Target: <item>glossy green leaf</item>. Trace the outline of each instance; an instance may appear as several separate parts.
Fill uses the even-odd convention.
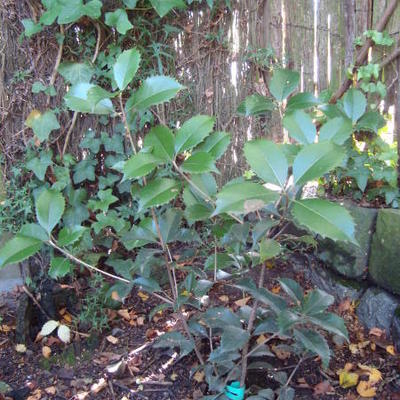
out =
[[[350,214],[343,206],[325,200],[315,199],[308,199],[304,200],[295,200],[291,212],[298,224],[307,228],[313,232],[319,234],[323,237],[327,237],[334,240],[348,241],[357,245],[357,242],[354,236],[354,223]]]
[[[209,153],[203,152],[196,152],[183,162],[181,167],[183,171],[192,174],[200,174],[208,172],[218,172],[218,171],[215,165],[214,159]]]
[[[221,350],[225,352],[234,351],[244,348],[242,347],[247,343],[250,338],[250,334],[245,330],[241,328],[234,326],[225,326],[225,327],[221,336]]]
[[[316,129],[313,123],[311,118],[308,114],[301,110],[296,110],[286,114],[283,119],[283,126],[287,129],[290,136],[297,141],[302,144],[309,144],[314,142],[316,135]]]
[[[73,265],[71,263],[67,258],[61,257],[53,257],[50,262],[50,267],[48,272],[49,276],[53,279],[58,279],[63,277],[71,273],[73,269]]]
[[[78,225],[73,225],[75,226],[71,226],[63,227],[60,231],[58,237],[58,244],[61,246],[67,246],[72,244],[79,240],[83,234],[87,229],[88,228]]]
[[[343,97],[343,107],[346,114],[352,121],[354,123],[363,115],[366,109],[367,103],[365,95],[361,91],[352,88],[347,91]]]
[[[8,264],[17,263],[33,255],[39,251],[42,246],[42,241],[34,238],[18,235],[12,239],[6,242],[5,246],[0,249],[0,269]]]
[[[180,357],[183,357],[188,354],[194,349],[194,345],[193,341],[185,338],[182,333],[175,331],[171,332],[168,332],[159,337],[159,339],[152,345],[156,348],[174,348],[178,347],[180,350]]]
[[[172,179],[164,178],[159,178],[149,182],[147,186],[141,189],[139,193],[139,210],[143,210],[150,207],[159,206],[167,203],[176,197],[180,191],[180,183]]]
[[[125,10],[120,8],[112,12],[107,12],[105,15],[105,21],[106,25],[113,27],[115,27],[118,32],[123,35],[125,35],[127,31],[133,28],[133,26],[130,22],[128,18],[128,16]],[[122,90],[124,89],[119,88]]]
[[[275,240],[266,238],[261,241],[260,246],[260,261],[263,262],[270,259],[274,258],[280,254],[282,250],[281,245],[276,241]]]
[[[27,162],[26,167],[33,172],[34,172],[35,176],[40,180],[43,181],[48,167],[53,164],[52,159],[52,153],[50,150],[49,152],[43,153],[39,156],[41,157],[36,157]]]
[[[322,142],[320,143],[316,143],[305,145],[295,158],[293,165],[294,184],[302,185],[309,181],[319,178],[341,164],[345,156],[345,153],[341,147],[329,142]]]
[[[89,83],[91,79],[94,74],[94,69],[87,64],[83,63],[64,62],[59,65],[57,72],[62,76],[69,82],[74,85],[82,82]]]
[[[176,135],[175,144],[175,150],[176,154],[186,151],[191,149],[200,143],[212,132],[215,122],[215,118],[210,116],[202,115],[198,115],[186,121],[178,131]]]
[[[261,185],[255,183],[243,182],[244,183],[230,184],[224,186],[217,196],[216,209],[212,215],[216,215],[224,212],[227,213],[231,212],[234,213],[249,213],[261,208],[266,204],[277,200],[279,196],[277,193],[265,188]]]
[[[253,171],[262,179],[266,182],[277,185],[283,188],[286,182],[288,171],[288,164],[286,158],[280,148],[274,142],[263,139],[258,139],[246,143],[244,147],[244,153],[247,161],[250,165]]]
[[[138,0],[123,0],[123,2],[126,8],[129,9],[134,9],[136,7],[137,1]]]
[[[174,79],[166,76],[152,76],[144,81],[141,87],[136,91],[128,102],[127,105],[128,110],[135,109],[133,110],[143,111],[151,106],[163,103],[173,98],[181,90],[185,88]]]
[[[50,234],[54,228],[60,221],[64,211],[65,207],[65,202],[64,198],[61,193],[54,190],[45,189],[41,193],[36,200],[35,204],[36,210],[36,216],[38,221],[43,228]]]
[[[186,8],[186,5],[183,0],[150,0],[150,2],[160,17],[163,17],[170,12],[173,8],[177,8],[181,9]]]
[[[382,128],[386,125],[386,121],[385,119],[380,112],[376,111],[369,111],[364,114],[358,121],[355,128],[357,130],[367,130],[373,132],[378,133],[378,130]]]
[[[67,24],[78,21],[81,17],[86,16],[93,19],[98,19],[101,15],[102,2],[99,0],[91,0],[84,4],[82,0],[70,0],[66,1],[58,2],[61,6],[59,10],[57,24]]]
[[[140,52],[135,48],[131,48],[133,49],[123,51],[118,57],[113,67],[113,75],[118,87],[121,91],[125,89],[129,84],[132,80],[138,70],[141,58]]]
[[[253,94],[255,95],[248,96],[238,107],[237,111],[239,115],[249,116],[253,116],[262,115],[275,109],[275,106],[273,102],[270,98],[263,96],[259,94]]]
[[[144,141],[144,147],[152,147],[152,154],[156,157],[162,160],[167,161],[172,161],[174,157],[175,138],[172,132],[168,127],[163,125],[161,125],[151,128],[150,132],[145,136]]]
[[[334,297],[331,295],[319,289],[316,289],[312,291],[304,298],[301,310],[304,315],[311,316],[318,315],[325,310],[334,303]]]
[[[19,236],[23,236],[43,241],[43,242],[48,240],[49,239],[49,235],[40,225],[32,223],[28,224],[26,224],[22,226],[20,232],[19,231]]]
[[[21,22],[23,25],[25,30],[24,31],[25,36],[29,38],[35,34],[41,32],[43,28],[41,24],[40,23],[36,23],[31,19],[22,19]]]
[[[319,132],[319,142],[330,141],[336,144],[341,145],[348,139],[352,136],[353,128],[352,123],[350,119],[342,117],[336,117],[327,121],[321,128]]]
[[[309,321],[319,326],[325,330],[342,337],[349,341],[348,331],[345,325],[344,320],[337,315],[332,313],[320,313],[322,314],[317,314],[308,318]]]
[[[81,82],[72,86],[69,91],[64,97],[65,102],[68,108],[74,111],[85,113],[89,113],[103,115],[111,114],[114,110],[111,100],[107,98],[102,100],[98,102],[92,101],[88,98],[88,94],[89,90],[95,87],[96,85],[85,82]]]
[[[328,345],[326,341],[323,336],[318,333],[318,332],[307,329],[295,329],[294,334],[295,338],[303,345],[305,349],[320,356],[323,366],[326,367],[328,366],[330,358],[330,350]]]
[[[130,159],[126,161],[122,169],[123,175],[123,181],[130,179],[134,179],[142,177],[150,173],[156,167],[163,161],[161,160],[150,153],[140,153],[133,155]]]
[[[272,95],[280,102],[287,98],[297,87],[299,83],[300,77],[299,73],[297,72],[286,69],[276,69],[273,74],[273,75],[269,84],[269,89]]]
[[[179,231],[182,218],[182,214],[181,210],[173,208],[169,208],[159,219],[159,227],[161,235],[165,244],[176,240]],[[156,227],[154,225],[152,230],[156,231]]]
[[[41,142],[48,139],[51,132],[60,128],[57,118],[53,110],[48,110],[42,114],[39,112],[33,112],[30,114],[25,122],[26,125],[32,129],[36,136],[39,140]]]
[[[127,259],[125,259],[111,258],[107,259],[106,264],[114,268],[115,273],[124,278],[128,280],[132,280],[132,274],[135,268],[133,260]]]
[[[222,131],[220,131],[212,134],[202,143],[196,148],[196,151],[205,152],[209,153],[217,161],[225,152],[229,145],[230,141],[230,134]]]
[[[155,280],[151,278],[140,277],[133,280],[133,284],[138,286],[140,287],[144,290],[150,292],[154,292],[161,291],[161,287],[159,285]]]
[[[287,111],[291,111],[305,109],[319,105],[321,102],[311,93],[307,92],[303,92],[297,94],[293,96],[288,100],[286,109]]]
[[[110,205],[118,201],[118,197],[114,196],[112,193],[112,188],[105,190],[99,190],[97,194],[98,199],[90,199],[88,203],[88,208],[93,211],[95,211],[99,210],[103,212],[107,212],[109,208]]]
[[[294,300],[300,303],[303,301],[304,294],[302,289],[300,285],[295,281],[291,279],[287,278],[280,278],[279,281],[280,285],[285,292]]]

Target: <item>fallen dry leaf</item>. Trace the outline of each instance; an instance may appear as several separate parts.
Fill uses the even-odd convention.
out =
[[[236,305],[240,307],[245,306],[247,304],[251,297],[245,297],[236,301],[235,302]]]
[[[42,396],[41,389],[37,388],[39,389],[36,389],[29,397],[28,396],[26,400],[40,400]]]
[[[142,301],[146,302],[149,298],[149,296],[147,294],[140,291],[139,290],[138,295],[141,299]]]
[[[346,389],[357,385],[359,378],[358,374],[342,370],[339,375],[339,383],[341,387]]]
[[[278,359],[283,360],[284,360],[288,359],[291,355],[292,354],[288,351],[281,348],[277,346],[272,346],[272,351],[274,352]]]
[[[111,298],[115,301],[121,302],[122,300],[119,295],[117,291],[112,291],[111,296]]]
[[[272,293],[276,294],[280,293],[281,289],[281,286],[279,285],[275,285],[277,286],[272,287],[271,292],[272,290]]]
[[[79,392],[81,393],[77,393],[75,397],[76,397],[76,400],[84,400],[88,398],[89,394],[89,392]]]
[[[390,354],[392,355],[396,355],[395,349],[393,345],[390,345],[386,347],[386,351]]]
[[[145,317],[141,316],[137,318],[136,321],[137,325],[139,326],[143,326],[145,321]]]
[[[128,309],[121,309],[117,311],[118,315],[125,319],[129,321],[131,318],[130,314]]]
[[[51,386],[49,387],[48,387],[44,389],[47,394],[51,395],[55,395],[56,393],[56,388],[55,386]]]
[[[223,295],[219,297],[219,299],[220,301],[225,303],[229,302],[229,297],[227,295]]]
[[[381,372],[377,369],[372,367],[366,366],[368,365],[363,365],[359,363],[358,366],[361,370],[369,376],[369,382],[372,384],[374,384],[382,380],[382,376]]]
[[[115,345],[119,342],[119,339],[111,335],[110,335],[106,337],[106,340],[112,344]]]
[[[385,334],[385,331],[379,328],[375,327],[371,329],[370,328],[369,335],[372,335],[380,338],[382,336]]]
[[[321,382],[314,387],[314,396],[321,395],[334,392],[334,388],[331,385],[329,381],[326,380]]]
[[[193,378],[196,382],[200,383],[204,381],[205,374],[204,371],[198,371],[194,374]]]
[[[175,372],[170,375],[170,379],[173,381],[177,381],[175,380],[179,377],[178,376]]]
[[[15,346],[15,350],[19,353],[26,353],[27,349],[25,345],[23,344],[18,344]]]
[[[48,346],[43,346],[42,349],[42,354],[44,358],[48,359],[51,355],[51,348]]]
[[[351,310],[352,303],[350,299],[348,298],[346,298],[339,304],[337,309],[339,314],[342,314],[347,311]]]
[[[357,393],[362,397],[374,397],[376,394],[376,389],[370,382],[366,381],[360,381],[360,382],[357,387]]]
[[[91,393],[96,395],[97,394],[103,390],[107,385],[107,381],[103,378],[102,377],[99,381],[93,384],[90,389]]]
[[[265,343],[265,342],[267,338],[263,335],[261,335],[257,338],[256,343],[259,345],[263,343]]]

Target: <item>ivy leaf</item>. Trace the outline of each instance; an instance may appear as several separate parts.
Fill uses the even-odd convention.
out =
[[[141,56],[139,52],[136,48],[132,48],[132,49],[124,51],[119,55],[113,67],[113,75],[119,89],[122,91],[127,87],[132,80],[136,73],[139,67]]]
[[[43,181],[48,167],[53,164],[52,159],[52,152],[50,151],[48,152],[40,154],[40,158],[36,157],[30,160],[26,165],[29,170],[33,171],[36,176],[39,180]]]
[[[42,246],[42,241],[35,238],[21,235],[17,235],[12,239],[6,242],[5,246],[0,249],[0,269],[8,264],[17,263],[33,255],[39,251]]]
[[[165,76],[152,76],[144,81],[142,85],[132,96],[127,103],[127,109],[131,111],[132,107],[134,110],[143,111],[152,106],[163,103],[173,98],[180,90],[184,89],[184,86],[180,85],[175,79]]]
[[[260,261],[263,262],[270,259],[274,258],[280,254],[282,250],[281,245],[276,241],[275,240],[266,238],[267,239],[262,240],[260,244]]]
[[[124,175],[122,181],[129,179],[133,179],[142,177],[148,174],[163,161],[149,153],[139,153],[134,155],[128,160],[124,164],[122,171]]]
[[[51,278],[56,280],[57,279],[61,278],[71,273],[73,269],[73,266],[69,260],[63,257],[53,257],[50,262],[50,267],[48,273]]]
[[[119,232],[125,227],[126,223],[124,219],[120,218],[118,214],[115,210],[112,210],[107,213],[108,214],[100,213],[96,215],[97,222],[93,223],[92,226],[96,234],[99,234],[101,230],[107,227],[112,227],[117,233]]]
[[[86,180],[93,181],[95,181],[95,167],[97,163],[97,161],[93,159],[84,159],[86,160],[82,160],[74,166],[74,170],[73,179],[75,184],[78,184]]]
[[[216,207],[213,216],[224,212],[227,213],[231,212],[236,213],[246,213],[254,211],[254,206],[257,209],[262,208],[265,204],[276,201],[279,197],[278,193],[272,191],[258,184],[254,183],[244,182],[245,183],[229,184],[224,186],[217,196]]]
[[[307,144],[298,154],[294,161],[293,166],[294,184],[302,185],[309,181],[319,178],[341,164],[345,156],[345,153],[341,147],[329,142],[323,142],[319,143]]]
[[[286,109],[288,112],[296,110],[305,109],[321,104],[321,102],[311,93],[307,92],[303,92],[295,95],[291,97],[288,101]]]
[[[51,189],[45,189],[41,193],[36,200],[35,204],[36,210],[36,216],[39,223],[50,235],[52,231],[61,219],[65,208],[65,202],[64,198],[61,193]]]
[[[348,211],[343,207],[337,204],[325,200],[315,199],[306,199],[304,200],[295,200],[291,212],[298,224],[307,228],[314,232],[319,234],[323,237],[327,237],[333,240],[337,240],[348,241],[358,246],[358,244],[354,236],[354,223]]]
[[[343,98],[343,107],[346,114],[352,121],[354,123],[363,115],[366,109],[367,103],[366,98],[362,92],[356,89],[349,89],[346,93]]]
[[[229,145],[230,141],[230,134],[222,131],[220,131],[212,134],[202,143],[196,148],[196,151],[205,152],[209,153],[217,161],[225,152]]]
[[[21,21],[25,29],[24,34],[29,38],[35,34],[42,31],[43,28],[41,24],[40,23],[36,23],[31,19],[23,19]]]
[[[294,329],[294,335],[297,340],[303,345],[305,349],[320,356],[322,363],[325,368],[328,366],[330,358],[330,350],[328,345],[324,337],[319,334],[318,332],[306,329]]]
[[[331,119],[322,126],[319,133],[319,141],[321,142],[326,141],[330,141],[336,144],[341,145],[350,137],[353,131],[352,123],[350,119],[342,117],[336,117]]]
[[[58,237],[58,244],[61,246],[67,246],[72,244],[79,240],[80,238],[87,229],[88,228],[78,225],[73,225],[75,226],[71,226],[63,227],[60,231]]]
[[[85,82],[79,82],[71,87],[68,93],[64,97],[65,102],[67,106],[70,110],[85,113],[89,113],[103,115],[108,115],[114,111],[112,103],[109,98],[105,98],[98,102],[94,98],[90,99],[88,96],[90,90],[96,87],[96,85]]]
[[[297,72],[286,69],[278,69],[274,71],[273,75],[269,84],[269,89],[272,95],[280,102],[287,98],[297,87],[299,83],[300,77],[299,73]]]
[[[200,174],[213,171],[218,173],[219,172],[216,167],[214,161],[213,157],[208,153],[204,152],[196,152],[183,162],[182,167],[182,171],[193,174]]]
[[[132,280],[132,273],[134,269],[134,264],[132,260],[128,259],[127,260],[121,259],[113,259],[109,258],[108,260],[107,258],[106,264],[112,267],[116,273],[126,279],[131,280]]]
[[[128,16],[125,10],[119,8],[112,12],[107,12],[105,15],[105,21],[106,25],[110,26],[115,27],[120,34],[125,35],[127,31],[133,28],[133,26],[130,22],[128,18]]]
[[[151,3],[153,7],[156,11],[160,17],[164,17],[167,14],[174,8],[182,8],[180,9],[186,8],[186,6],[183,0],[150,0]]]
[[[123,0],[123,2],[125,5],[127,9],[134,9],[136,7],[137,1],[138,0]]]
[[[293,112],[288,113],[284,116],[283,121],[284,126],[288,131],[289,135],[297,141],[302,144],[309,144],[314,142],[316,135],[316,129],[313,123],[311,118],[308,114],[301,110],[296,110]]]
[[[31,128],[40,142],[47,140],[51,131],[59,129],[60,127],[55,114],[53,110],[48,110],[43,114],[36,110],[33,110],[29,115],[25,122],[26,125]]]
[[[139,210],[142,211],[150,207],[159,206],[167,203],[176,197],[180,191],[180,183],[172,179],[164,178],[158,178],[148,183],[148,185],[140,190],[139,195]]]
[[[193,117],[186,121],[178,131],[176,135],[175,144],[175,153],[177,154],[191,149],[197,145],[201,142],[212,132],[215,122],[215,118],[210,116],[202,115],[198,115]]]
[[[250,116],[255,116],[262,115],[275,109],[275,105],[271,99],[266,97],[259,94],[255,94],[247,97],[238,107],[237,112],[239,115]]]
[[[102,2],[99,0],[91,0],[84,5],[82,0],[69,0],[61,2],[61,7],[58,16],[57,24],[67,24],[75,22],[85,15],[93,19],[98,19],[101,15]]]
[[[244,153],[247,161],[250,165],[253,171],[262,179],[266,182],[277,185],[283,188],[286,182],[288,173],[288,164],[285,156],[279,147],[271,141],[263,139],[258,139],[246,143],[244,147]]]
[[[94,74],[94,69],[90,66],[88,64],[82,63],[66,62],[62,62],[59,66],[57,70],[60,75],[69,82],[73,85],[83,82],[85,83],[89,83],[91,79]]]
[[[116,196],[112,195],[112,189],[109,189],[105,190],[99,190],[97,194],[97,195],[100,200],[89,200],[88,204],[88,208],[92,210],[93,211],[100,210],[103,212],[107,212],[109,208],[110,205],[118,201],[119,200]]]
[[[175,139],[173,134],[168,127],[163,125],[161,125],[151,128],[150,132],[145,136],[144,141],[144,147],[152,147],[152,154],[158,158],[165,161],[172,161],[174,157],[174,153]]]

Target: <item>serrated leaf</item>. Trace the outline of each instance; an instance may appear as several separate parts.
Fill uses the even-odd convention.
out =
[[[69,226],[63,227],[59,233],[58,238],[58,244],[61,246],[67,246],[72,244],[79,240],[80,238],[87,229],[88,228],[78,225],[72,225],[74,226]]]
[[[343,108],[346,114],[352,121],[354,123],[363,115],[366,109],[367,103],[366,99],[364,95],[361,91],[352,88],[347,91],[343,97]]]
[[[319,314],[327,309],[331,305],[334,303],[334,297],[331,295],[319,289],[316,289],[312,291],[304,298],[302,306],[302,313],[308,316],[313,316]]]
[[[42,246],[42,241],[35,238],[18,235],[10,240],[6,242],[5,246],[0,249],[0,269],[6,265],[19,262],[33,255],[39,251]]]
[[[303,291],[301,287],[298,283],[291,279],[287,278],[280,278],[278,281],[285,292],[294,300],[300,303],[303,301],[303,297],[304,297]]]
[[[159,178],[149,182],[147,186],[141,189],[139,195],[139,210],[143,210],[147,208],[155,206],[159,206],[167,203],[176,197],[180,191],[180,183],[174,180],[166,178]]]
[[[336,117],[331,119],[322,126],[319,133],[319,141],[321,142],[326,141],[330,141],[336,144],[341,145],[348,139],[349,139],[353,131],[352,123],[348,118],[340,117]]]
[[[321,102],[311,93],[307,92],[303,92],[295,95],[291,97],[288,101],[286,109],[288,111],[290,111],[302,109],[306,109],[321,104]]]
[[[310,322],[311,322],[319,326],[325,330],[337,335],[341,336],[349,342],[348,332],[343,319],[335,314],[331,313],[325,313],[321,314],[317,314],[308,318]]]
[[[49,335],[60,325],[58,321],[53,320],[49,320],[43,325],[41,330],[40,333],[41,336],[47,336]]]
[[[36,216],[38,221],[43,228],[50,234],[54,228],[58,223],[61,219],[65,208],[65,202],[64,198],[61,193],[51,189],[44,189],[37,199],[35,203],[36,211]]]
[[[150,153],[139,153],[134,155],[128,160],[124,164],[122,171],[124,175],[122,181],[129,179],[136,179],[144,176],[148,174],[158,166],[162,161]]]
[[[115,27],[118,32],[123,35],[125,35],[127,31],[133,28],[133,26],[130,22],[128,18],[128,16],[125,10],[120,8],[112,12],[107,12],[105,15],[105,21],[106,25],[113,27]],[[123,90],[121,87],[119,89]]]
[[[57,334],[60,340],[64,343],[69,343],[71,339],[71,332],[69,327],[65,325],[60,324],[57,331]]]
[[[154,292],[161,291],[161,287],[159,286],[158,282],[151,278],[140,277],[135,279],[132,282],[133,284],[139,286],[144,290],[148,292]]]
[[[177,240],[177,236],[179,231],[182,218],[182,213],[179,209],[169,208],[159,219],[159,227],[162,238],[164,243],[169,243],[169,242]],[[153,223],[153,229],[156,233],[156,228]]]
[[[52,159],[52,153],[50,150],[49,152],[43,153],[39,156],[41,157],[36,157],[27,162],[26,167],[32,171],[33,171],[36,176],[39,180],[43,181],[48,167],[53,164]]]
[[[48,110],[42,114],[36,110],[33,110],[29,115],[25,122],[26,125],[31,128],[40,142],[47,140],[51,132],[60,128],[58,121],[55,114],[53,110]]]
[[[161,125],[151,128],[150,132],[145,136],[144,141],[144,147],[152,147],[152,154],[156,157],[162,160],[167,161],[172,161],[174,157],[174,153],[175,139],[173,134],[168,127],[163,125]]]
[[[297,72],[286,69],[276,69],[273,74],[273,75],[269,84],[269,89],[271,93],[278,101],[282,101],[288,97],[297,87],[299,83],[300,77],[299,73]]]
[[[343,149],[333,143],[327,142],[322,142],[320,143],[315,143],[304,146],[302,150],[297,155],[294,161],[293,166],[294,183],[298,185],[302,185],[312,180],[319,178],[341,164],[345,156]]]
[[[249,333],[241,328],[234,326],[226,326],[223,330],[221,337],[221,350],[224,352],[230,352],[238,350],[243,348],[243,347],[248,341],[250,337]]]
[[[200,143],[212,132],[215,122],[215,118],[210,116],[202,115],[198,115],[186,121],[178,131],[176,135],[175,144],[175,153],[178,154],[191,149]]]
[[[113,67],[113,75],[118,87],[121,91],[125,89],[129,84],[132,80],[136,73],[139,67],[141,56],[139,52],[136,48],[131,48],[133,49],[123,51],[118,57]]]
[[[260,261],[263,262],[270,259],[274,258],[280,254],[282,250],[281,245],[276,241],[272,239],[266,239],[262,240],[260,244]]]
[[[49,235],[48,234],[40,225],[31,223],[33,224],[26,224],[22,226],[20,231],[18,235],[36,239],[43,241],[47,241],[49,239]]]
[[[255,116],[262,115],[275,109],[275,106],[273,102],[270,98],[263,96],[259,94],[255,94],[247,97],[238,107],[237,112],[239,115],[250,116]]]
[[[180,356],[183,357],[191,352],[194,348],[194,344],[191,340],[187,339],[179,332],[169,332],[164,334],[158,339],[154,345],[155,348],[171,348],[180,347]]]
[[[187,7],[183,0],[150,0],[151,3],[154,8],[160,17],[163,17],[167,14],[174,8],[178,8],[182,9]]]
[[[328,345],[324,337],[317,332],[306,329],[294,329],[294,335],[297,340],[303,345],[305,349],[310,351],[320,356],[323,366],[326,367],[328,366],[330,358],[330,350]]]
[[[166,76],[152,76],[144,81],[142,85],[133,95],[128,101],[127,106],[128,110],[135,109],[133,110],[143,111],[150,107],[167,101],[173,98],[181,90],[185,88],[174,79]]]
[[[324,237],[327,237],[333,240],[337,240],[348,241],[354,244],[358,245],[358,244],[354,236],[354,223],[348,211],[343,207],[337,204],[325,200],[315,199],[306,199],[304,200],[295,200],[291,212],[297,222],[297,223]]]
[[[132,280],[132,272],[133,272],[135,268],[134,263],[132,260],[128,259],[113,259],[109,258],[108,260],[107,258],[106,264],[114,268],[115,273],[121,276],[126,279],[131,280]]]
[[[181,167],[183,171],[192,174],[200,174],[208,172],[218,172],[218,171],[215,165],[213,157],[209,153],[203,152],[196,152],[183,162]]]
[[[196,151],[209,153],[217,161],[225,152],[229,145],[230,141],[230,134],[220,131],[212,134],[202,143],[196,148]]]
[[[71,263],[67,258],[61,257],[53,257],[50,262],[50,267],[48,273],[51,278],[56,280],[65,276],[72,272],[73,267]]]
[[[287,129],[290,136],[297,141],[302,144],[309,144],[314,142],[316,135],[316,129],[313,123],[311,118],[308,114],[301,110],[296,110],[286,114],[283,119],[283,126]]]
[[[94,74],[93,68],[87,64],[83,63],[64,62],[59,65],[58,70],[57,70],[59,74],[63,76],[63,78],[69,82],[74,85],[78,83],[84,82],[89,83],[91,79]]]
[[[253,210],[254,201],[258,201],[261,206],[277,200],[279,196],[278,193],[272,191],[265,188],[261,185],[255,183],[243,182],[244,183],[230,184],[223,187],[221,191],[217,194],[216,209],[212,215],[216,215],[224,212],[227,213],[231,212],[236,213],[247,213]]]
[[[277,185],[283,188],[286,182],[288,171],[288,166],[286,158],[280,148],[274,142],[263,139],[258,139],[246,143],[244,147],[244,153],[247,161],[255,173],[266,182]]]

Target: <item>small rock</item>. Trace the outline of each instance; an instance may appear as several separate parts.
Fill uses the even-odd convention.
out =
[[[116,327],[112,329],[111,335],[115,337],[119,337],[124,334],[124,330],[121,329],[117,327]]]
[[[347,298],[351,300],[357,300],[362,294],[363,290],[363,286],[358,282],[347,280],[322,267],[314,267],[316,268],[310,267],[306,272],[306,277],[311,281],[313,285],[326,292],[334,296],[336,301],[340,302]]]
[[[369,288],[362,297],[359,305],[357,308],[357,315],[361,323],[369,330],[373,328],[377,328],[384,329],[388,337],[390,334],[390,330],[395,311],[399,304],[399,301],[395,297],[383,290],[376,288]]]
[[[400,307],[398,307],[395,311],[394,316],[392,322],[392,326],[391,330],[393,342],[397,353],[400,353]]]
[[[74,379],[74,372],[72,369],[66,368],[60,368],[57,373],[58,378],[67,380],[71,380]]]

